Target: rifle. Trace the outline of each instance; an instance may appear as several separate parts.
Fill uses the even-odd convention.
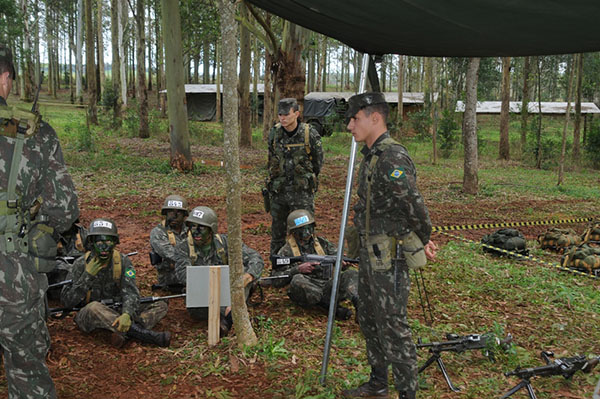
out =
[[[39,95],[43,81],[44,76],[44,72],[42,71],[40,75],[40,79],[39,84],[37,87],[34,99],[32,106],[31,112],[38,115],[39,109],[38,105]]]
[[[315,262],[319,263],[319,268],[314,272],[320,273],[322,278],[327,279],[331,278],[336,260],[336,255],[327,255],[305,254],[307,255],[293,256],[289,257],[280,255],[271,255],[271,263],[275,269],[298,262],[302,263],[307,262]],[[342,260],[349,263],[358,264],[360,260],[352,258],[344,257]]]
[[[516,376],[522,379],[520,382],[500,398],[505,399],[511,396],[522,388],[526,388],[530,399],[537,399],[530,382],[531,378],[537,376],[546,377],[556,375],[560,375],[569,380],[577,371],[581,371],[585,373],[589,373],[595,368],[599,361],[600,357],[594,357],[590,359],[583,355],[579,356],[558,358],[553,360],[554,353],[549,351],[542,351],[541,356],[547,365],[533,368],[526,368],[522,369],[519,367],[512,371],[503,373],[506,376]]]
[[[59,308],[50,308],[48,312],[52,318],[58,319],[62,319],[72,312],[75,312],[81,310],[81,307],[63,307]],[[142,304],[148,303],[152,303],[156,302],[160,300],[165,300],[182,297],[186,297],[185,293],[181,294],[166,296],[154,296],[144,297],[140,298],[139,303]],[[110,298],[108,299],[103,299],[99,301],[102,304],[113,309],[117,309],[122,306],[122,302],[115,301]]]
[[[484,353],[493,363],[494,359],[494,351],[496,346],[499,346],[505,350],[509,348],[512,341],[512,337],[510,333],[502,341],[492,333],[484,334],[471,334],[463,336],[459,336],[455,334],[446,334],[446,341],[438,342],[424,343],[419,339],[416,348],[429,348],[429,352],[431,356],[418,371],[418,374],[422,372],[434,362],[436,362],[445,379],[448,386],[453,392],[459,392],[460,388],[455,387],[452,383],[446,370],[445,366],[441,357],[441,353],[447,351],[452,352],[461,353],[467,350],[473,350],[480,349],[484,350]]]

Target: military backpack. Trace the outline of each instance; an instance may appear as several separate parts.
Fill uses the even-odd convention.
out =
[[[573,229],[567,229],[551,228],[546,232],[538,236],[538,240],[542,249],[548,249],[562,253],[567,248],[574,245],[579,245],[581,242],[581,238]]]
[[[507,229],[501,229],[491,234],[485,236],[480,240],[484,244],[483,249],[484,251],[495,255],[504,256],[514,256],[504,251],[507,251],[525,256],[529,255],[529,252],[526,248],[526,242],[525,238],[521,232],[515,229],[505,228]]]
[[[585,243],[600,243],[600,221],[595,221],[587,228],[583,234],[582,238],[582,242]]]
[[[574,246],[567,250],[561,261],[562,266],[573,268],[591,273],[595,273],[595,271],[600,269],[600,247],[593,247],[587,244],[584,244],[579,246]]]

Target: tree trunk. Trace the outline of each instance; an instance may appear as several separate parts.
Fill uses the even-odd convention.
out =
[[[165,47],[166,83],[167,93],[170,140],[171,144],[170,163],[172,167],[182,171],[189,171],[193,169],[193,164],[190,149],[188,124],[183,76],[182,38],[179,5],[178,0],[161,0],[162,10],[162,26],[165,42],[170,44]]]
[[[94,32],[92,18],[93,9],[92,0],[85,0],[85,14],[86,36],[86,78],[88,86],[88,115],[92,124],[98,124],[96,105],[97,99],[96,76],[96,72],[94,56],[95,55],[94,42]]]
[[[537,73],[538,107],[538,123],[536,135],[536,168],[541,170],[542,156],[541,140],[542,124],[542,110],[541,99],[542,101],[541,92],[541,64],[542,60],[540,56],[536,56],[537,69]]]
[[[396,124],[398,128],[398,135],[402,137],[404,112],[403,111],[403,98],[404,82],[403,77],[404,63],[404,59],[403,55],[398,55],[398,72],[397,83],[398,97],[397,118],[397,122]]]
[[[425,79],[424,102],[426,112],[429,114],[430,121],[428,134],[432,137],[433,161],[434,166],[437,162],[437,136],[434,124],[435,114],[434,87],[434,83],[433,68],[434,60],[431,56],[424,59],[425,67]]]
[[[113,125],[117,126],[121,126],[121,114],[122,100],[119,95],[121,91],[121,81],[120,66],[121,62],[119,50],[119,14],[120,0],[111,0],[111,43],[112,61],[111,65],[112,85],[116,100],[113,109]]]
[[[203,40],[203,66],[202,83],[204,84],[208,84],[210,79],[210,43],[208,39]]]
[[[160,5],[160,1],[155,0],[156,9],[155,10],[156,19],[155,24],[156,50],[156,86],[157,100],[160,100],[160,91],[164,90],[163,58],[164,60],[163,51],[163,44],[161,27],[160,20],[162,11],[159,9]],[[160,101],[157,101],[157,104],[160,104]]]
[[[237,23],[235,19],[235,9],[236,5],[228,0],[218,0],[221,18],[221,32],[223,55],[224,117],[224,147],[226,175],[227,191],[227,215],[229,250],[230,282],[232,306],[232,314],[235,327],[238,346],[254,345],[258,342],[250,322],[246,305],[243,281],[241,218],[241,175],[239,165],[238,127],[238,98],[236,94],[237,78]]]
[[[469,194],[476,195],[478,191],[478,156],[477,133],[477,118],[476,114],[477,96],[478,73],[480,58],[471,58],[469,61],[466,80],[466,88],[465,111],[463,115],[463,134],[464,156],[463,192]]]
[[[566,152],[566,139],[568,126],[570,118],[573,82],[575,73],[575,69],[578,68],[578,54],[573,54],[572,60],[570,68],[569,79],[569,84],[567,94],[567,102],[566,113],[563,127],[561,153],[558,170],[558,178],[557,185],[561,185],[564,180],[564,167]]]
[[[127,75],[126,71],[127,59],[127,55],[125,52],[125,44],[124,31],[127,25],[128,13],[126,7],[125,0],[116,0],[118,9],[118,51],[120,55],[120,76],[121,80],[120,84],[121,90],[121,98],[122,106],[127,106]]]
[[[314,42],[317,34],[313,33],[311,46],[309,51],[308,70],[308,74],[307,93],[315,91],[315,81],[316,75],[315,70],[316,56],[315,58],[316,52],[316,46]]]
[[[501,105],[500,124],[499,156],[499,159],[506,160],[510,159],[509,128],[509,124],[510,118],[509,118],[510,84],[510,71],[511,57],[502,57],[502,92],[501,97],[502,101]]]
[[[148,64],[147,73],[148,80],[147,84],[148,90],[150,93],[152,90],[152,19],[151,12],[152,4],[152,0],[149,0],[147,8],[147,28],[148,26],[146,43],[147,45],[148,57],[147,66]]]
[[[83,46],[83,0],[78,0],[77,7],[77,25],[76,48],[76,97],[79,101],[80,104],[83,104],[82,76],[83,72],[82,52]]]
[[[145,42],[145,4],[144,0],[137,0],[136,14],[137,32],[137,51],[136,55],[137,61],[137,78],[138,82],[137,89],[137,94],[139,106],[139,120],[140,118],[139,135],[140,138],[149,138],[150,136],[148,117],[148,101],[146,81],[145,54],[146,43]]]
[[[22,74],[23,88],[21,92],[21,100],[27,102],[32,102],[33,100],[34,91],[39,82],[34,82],[34,67],[32,61],[31,52],[32,48],[31,41],[31,31],[29,23],[29,17],[28,4],[29,0],[21,0],[20,6],[23,17],[23,55],[21,63],[23,72]]]
[[[281,54],[279,58],[279,70],[277,76],[277,88],[281,99],[290,97],[296,98],[299,104],[301,114],[303,107],[305,80],[305,76],[304,63],[302,59],[302,53],[305,45],[306,35],[306,29],[285,20],[283,30],[282,39]]]
[[[252,104],[253,102],[252,111],[252,126],[257,128],[259,121],[259,110],[258,81],[260,73],[260,59],[261,53],[258,40],[255,36],[253,42],[254,52],[253,61],[253,66],[252,83],[253,87]]]
[[[219,43],[216,43],[215,48],[216,46],[216,61],[215,65],[216,73],[216,121],[221,123],[222,119],[222,109],[221,80],[221,49]]]
[[[249,94],[250,78],[251,50],[250,45],[250,32],[243,24],[239,24],[240,28],[240,69],[238,87],[239,102],[240,133],[240,143],[241,147],[250,148],[252,145],[252,132],[250,120],[251,116],[250,111],[250,92]],[[245,4],[240,3],[240,15],[242,19],[247,21],[249,17],[248,9]]]
[[[528,106],[529,100],[529,88],[530,62],[530,57],[528,56],[524,58],[523,81],[522,105],[521,110],[521,131],[520,129],[521,137],[520,136],[521,144],[521,150],[523,154],[526,145],[527,135]]]
[[[322,91],[326,91],[326,73],[325,68],[326,70],[327,52],[327,44],[328,38],[322,34],[321,39],[321,47],[319,64],[317,80],[317,89],[320,89]]]
[[[582,82],[583,74],[583,60],[584,54],[580,53],[577,57],[577,84],[576,88],[575,111],[575,115],[573,137],[573,146],[572,157],[575,162],[575,165],[577,165],[580,157],[580,142],[581,120],[582,120],[581,113]]]
[[[268,138],[268,134],[272,126],[274,116],[273,113],[272,79],[272,69],[273,65],[271,53],[265,48],[265,61],[263,107],[263,141],[266,142]],[[267,15],[267,20],[270,23],[269,15]]]
[[[103,0],[97,0],[97,42],[99,74],[100,80],[100,85],[98,89],[98,96],[100,97],[104,89],[105,79],[104,51],[103,30]]]

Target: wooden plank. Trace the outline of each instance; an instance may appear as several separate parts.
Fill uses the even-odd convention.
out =
[[[208,345],[215,345],[219,342],[220,308],[220,304],[221,268],[217,266],[210,266],[209,281],[209,306],[208,329]]]

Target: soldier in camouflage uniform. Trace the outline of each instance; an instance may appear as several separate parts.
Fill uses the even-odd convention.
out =
[[[320,306],[328,310],[329,306],[332,286],[332,276],[324,274],[318,262],[294,262],[288,265],[275,269],[271,275],[276,276],[290,276],[286,278],[273,280],[273,286],[282,287],[289,284],[288,295],[292,301],[304,307]],[[317,237],[314,230],[316,224],[313,216],[308,210],[300,209],[290,213],[287,220],[288,236],[286,244],[279,250],[278,255],[288,257],[311,254],[322,255],[335,255],[337,251],[336,247],[323,237]],[[358,298],[358,271],[350,269],[340,273],[339,302],[349,298],[356,306]],[[351,310],[338,305],[336,312],[336,318],[346,320],[352,316]],[[348,265],[344,261],[344,266]]]
[[[187,240],[178,245],[176,253],[176,264],[175,271],[179,282],[185,286],[187,266],[228,265],[228,246],[227,235],[218,233],[218,216],[210,207],[200,206],[192,210],[186,221],[189,231]],[[252,285],[259,279],[264,267],[264,263],[259,253],[242,243],[243,266],[245,271],[243,280],[247,300],[249,296]],[[232,316],[229,308],[221,308],[220,336],[226,336],[232,325]],[[208,308],[188,308],[189,313],[194,319],[203,320],[208,319]]]
[[[55,131],[35,114],[9,107],[6,102],[11,90],[15,74],[11,50],[0,44],[0,179],[2,190],[0,194],[0,262],[2,266],[0,274],[0,351],[3,355],[9,398],[56,398],[56,391],[44,360],[50,345],[50,338],[45,321],[44,295],[48,284],[45,273],[54,265],[54,258],[44,264],[43,260],[35,255],[30,245],[35,236],[30,232],[42,223],[46,229],[58,233],[66,231],[79,216],[76,192],[65,165],[61,148]],[[56,249],[56,240],[48,236],[55,248],[47,247],[51,252]]]
[[[117,227],[111,219],[96,219],[91,222],[85,246],[88,251],[85,255],[76,260],[67,278],[73,280],[72,284],[64,287],[61,293],[61,300],[65,307],[81,307],[74,320],[81,331],[88,333],[96,329],[105,329],[112,332],[111,343],[117,347],[122,347],[128,337],[163,347],[170,346],[170,332],[156,332],[149,330],[167,314],[167,302],[161,301],[139,305],[140,294],[135,282],[136,273],[128,257],[119,253],[115,248],[119,241]],[[120,312],[100,302],[107,299],[121,303]]]
[[[56,265],[54,269],[47,273],[48,281],[49,285],[61,283],[64,283],[74,261],[85,253],[83,244],[87,235],[87,229],[80,224],[77,220],[69,230],[61,234],[59,238],[57,250]],[[60,301],[60,293],[62,289],[61,285],[47,289],[48,299]]]
[[[347,116],[350,120],[348,126],[356,141],[366,143],[361,151],[364,157],[360,166],[357,192],[359,198],[355,208],[354,223],[360,236],[359,299],[358,321],[366,341],[368,360],[372,370],[370,380],[357,388],[343,391],[343,395],[348,398],[371,397],[388,397],[388,367],[391,363],[396,388],[401,399],[416,397],[417,383],[416,351],[407,320],[407,304],[410,283],[408,266],[403,255],[400,238],[414,231],[424,245],[425,253],[430,260],[435,257],[436,245],[430,241],[431,223],[427,209],[416,185],[416,172],[415,167],[405,148],[392,139],[387,131],[386,121],[389,110],[382,93],[364,93],[350,98]]]
[[[169,195],[164,202],[161,212],[165,219],[153,229],[150,234],[150,243],[153,253],[151,256],[153,266],[157,269],[158,277],[158,284],[153,286],[153,288],[162,288],[174,292],[181,292],[182,286],[178,283],[175,271],[175,247],[182,242],[187,241],[187,227],[184,223],[185,216],[188,216],[187,201],[179,195]]]
[[[278,105],[279,123],[273,127],[269,133],[268,144],[269,153],[268,158],[268,177],[267,184],[270,200],[270,211],[272,218],[270,254],[275,254],[285,244],[286,232],[286,219],[289,213],[296,209],[305,209],[314,213],[314,195],[317,190],[319,173],[323,163],[323,155],[321,139],[315,129],[308,124],[298,122],[299,110],[297,101],[292,98],[281,99]]]

